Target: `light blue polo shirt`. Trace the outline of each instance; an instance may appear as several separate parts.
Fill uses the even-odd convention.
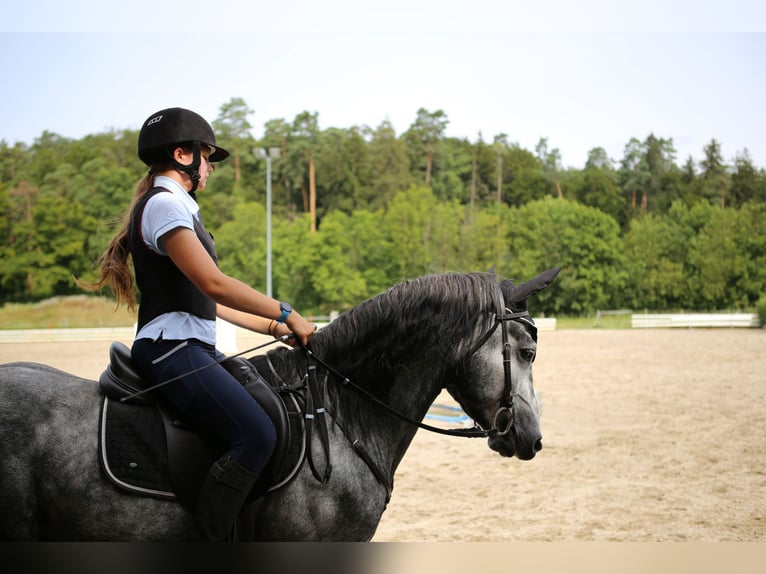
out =
[[[161,236],[178,227],[185,227],[194,231],[194,218],[199,218],[199,208],[196,202],[178,182],[165,176],[157,176],[154,182],[154,187],[163,187],[172,193],[158,193],[149,199],[144,208],[141,224],[141,231],[144,242],[149,249],[162,256],[168,256],[162,247]],[[182,340],[195,338],[212,345],[216,344],[216,320],[208,320],[185,312],[175,311],[160,315],[145,325],[136,335],[135,339],[150,339],[156,341],[161,337],[165,340]]]

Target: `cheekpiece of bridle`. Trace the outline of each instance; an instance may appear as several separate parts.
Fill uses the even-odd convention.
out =
[[[477,425],[472,429],[479,433],[477,436],[505,436],[512,431],[514,422],[513,401],[513,388],[511,364],[513,352],[505,322],[514,321],[523,323],[533,340],[537,342],[537,328],[527,309],[513,311],[507,306],[499,304],[492,327],[481,337],[468,354],[468,357],[477,351],[494,333],[497,328],[501,326],[504,383],[503,400],[498,410],[494,415],[491,429],[482,429]]]
[[[512,349],[507,330],[504,324],[501,329],[504,378],[504,401],[494,416],[493,425],[494,436],[504,436],[511,432],[514,423],[513,400],[513,387],[511,366],[512,362]],[[536,327],[527,310],[512,312],[506,307],[507,312],[497,314],[495,318],[495,326],[500,325],[508,321],[517,321],[525,324],[532,337],[536,341]]]

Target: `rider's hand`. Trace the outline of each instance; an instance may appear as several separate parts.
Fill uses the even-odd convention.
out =
[[[294,310],[288,317],[286,322],[287,332],[291,332],[302,342],[304,346],[308,344],[309,341],[314,334],[317,328],[316,325],[310,323]],[[285,323],[279,326],[284,327]]]

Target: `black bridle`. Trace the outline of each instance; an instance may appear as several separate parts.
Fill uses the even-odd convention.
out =
[[[475,424],[473,430],[477,430],[483,433],[471,436],[504,436],[511,432],[514,422],[513,399],[516,394],[513,389],[512,372],[511,367],[513,350],[509,339],[508,330],[503,323],[510,321],[516,321],[522,323],[532,336],[533,340],[537,341],[537,329],[527,310],[514,312],[506,306],[498,304],[498,310],[495,314],[492,327],[477,342],[468,353],[467,357],[471,356],[479,350],[501,325],[502,347],[504,379],[504,390],[500,406],[493,417],[492,428],[485,430]],[[507,419],[500,429],[500,423],[503,418]]]

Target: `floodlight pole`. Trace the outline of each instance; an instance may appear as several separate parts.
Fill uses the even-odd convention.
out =
[[[271,160],[280,158],[280,150],[277,146],[267,149],[263,148],[255,148],[254,153],[257,158],[266,160],[267,173],[266,176],[266,220],[267,225],[266,242],[266,249],[267,253],[266,260],[266,292],[269,297],[273,297],[272,282],[272,189]]]

